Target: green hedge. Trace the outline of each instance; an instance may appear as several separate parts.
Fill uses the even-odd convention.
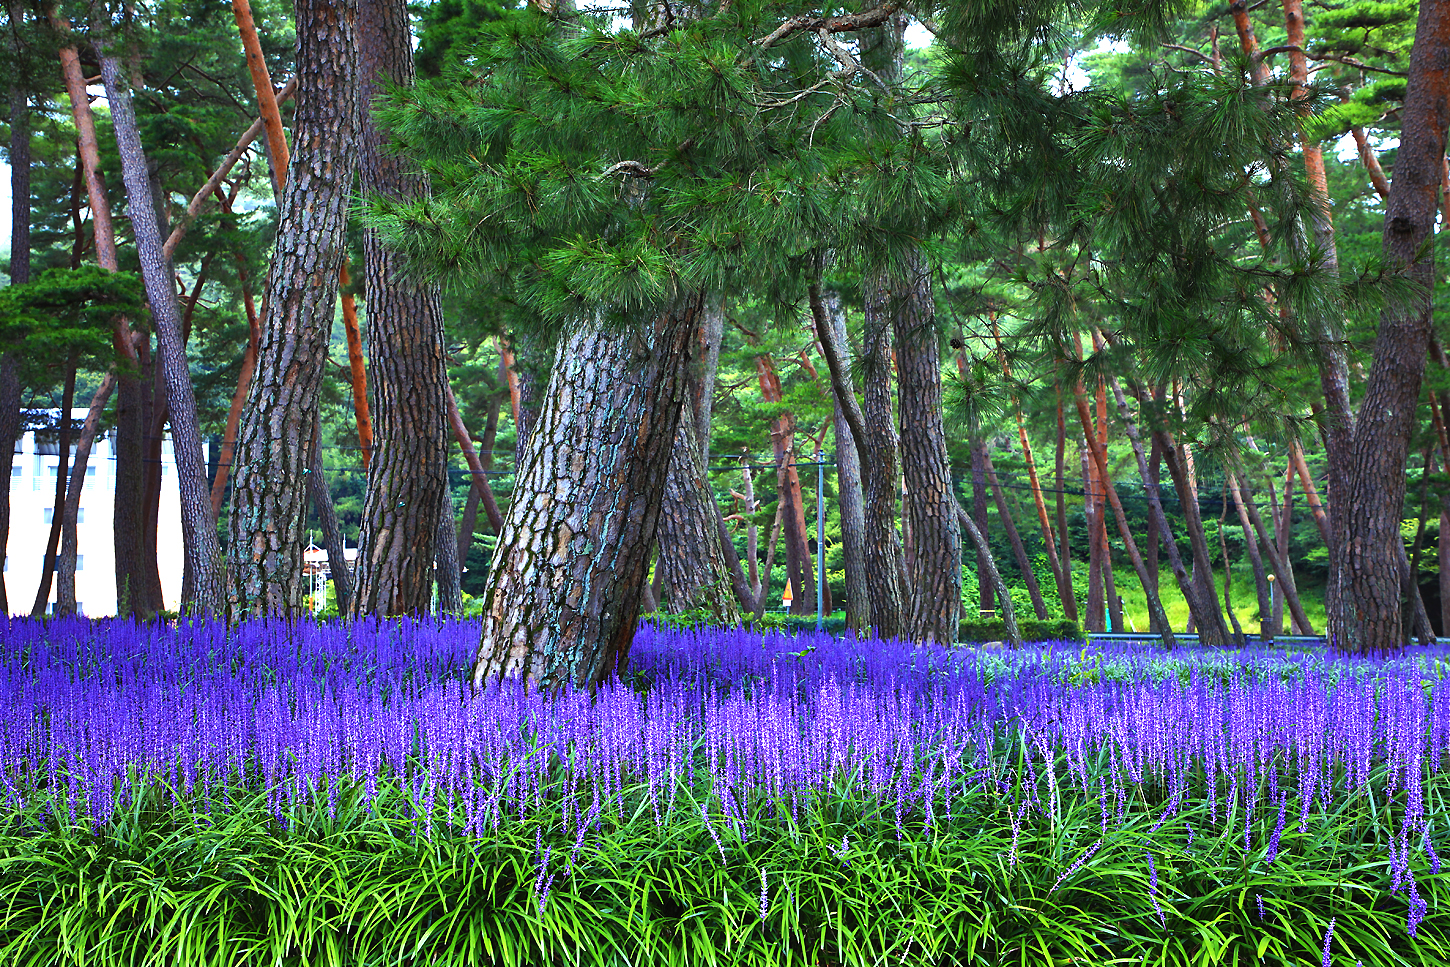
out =
[[[1036,641],[1057,640],[1080,641],[1085,639],[1077,622],[1065,619],[1043,621],[1032,619],[1020,619],[1017,624],[1023,641]],[[999,619],[960,622],[958,641],[973,643],[991,641],[1005,641],[1007,637],[1005,622]]]

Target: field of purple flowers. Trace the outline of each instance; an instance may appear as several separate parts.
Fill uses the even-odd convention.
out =
[[[998,651],[714,630],[640,630],[625,678],[591,694],[538,695],[509,682],[471,694],[464,677],[478,629],[468,622],[182,624],[19,620],[0,625],[0,964],[1104,964],[1450,964],[1437,842],[1446,832],[1444,757],[1450,742],[1450,653],[1420,650],[1383,662],[1266,649],[1235,652],[1052,644]]]

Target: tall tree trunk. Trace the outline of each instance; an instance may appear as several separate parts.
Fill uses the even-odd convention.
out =
[[[698,377],[692,381],[692,409],[702,465],[708,470],[710,464],[713,400],[725,319],[724,296],[712,296],[706,303],[697,334],[700,357]]]
[[[833,425],[836,447],[837,487],[845,571],[846,598],[845,607],[847,626],[860,635],[868,632],[871,624],[866,559],[866,533],[864,503],[863,474],[852,417],[860,424],[861,415],[849,373],[849,347],[845,312],[838,293],[831,291],[822,292],[818,284],[812,284],[809,293],[818,340],[830,374],[834,406]],[[825,341],[819,339],[822,329],[826,335]]]
[[[63,508],[65,502],[72,430],[71,411],[74,404],[77,364],[76,358],[73,354],[67,365],[61,405],[56,479],[49,533],[44,552],[41,578],[30,614],[33,619],[44,616],[49,599],[63,525]]]
[[[1089,453],[1092,444],[1085,438],[1080,452],[1084,487],[1084,513],[1089,545],[1087,615],[1084,626],[1087,631],[1102,632],[1107,631],[1106,598],[1103,561],[1107,551],[1104,531],[1100,520],[1099,501],[1100,487],[1095,466]]]
[[[956,507],[960,526],[979,553],[983,554],[988,564],[988,578],[1002,603],[1001,612],[1009,643],[1014,647],[1019,646],[1022,641],[1014,607],[1007,587],[1001,577],[990,551],[990,547],[985,537],[977,528],[971,517],[958,502]]]
[[[1274,572],[1274,579],[1280,593],[1284,595],[1294,621],[1312,635],[1312,627],[1303,610],[1293,585],[1282,577],[1288,566],[1279,556],[1277,546],[1272,540],[1259,515],[1252,491],[1242,483],[1247,477],[1240,471],[1231,471],[1226,468],[1226,478],[1235,500],[1247,517],[1258,540],[1262,553],[1267,557]],[[1400,580],[1397,567],[1396,582]]]
[[[1153,481],[1149,461],[1142,445],[1141,435],[1128,407],[1126,396],[1117,377],[1112,377],[1111,387],[1116,405],[1135,456],[1148,500],[1151,521],[1156,523],[1157,535],[1168,558],[1170,567],[1199,630],[1201,643],[1221,647],[1229,644],[1227,628],[1217,602],[1216,594],[1205,603],[1182,560],[1156,486]]]
[[[354,298],[351,289],[352,280],[345,260],[340,271],[341,304],[348,352],[351,396],[353,402],[361,464],[364,469],[369,469],[373,447],[373,432],[361,333]]]
[[[57,570],[57,615],[71,615],[77,612],[76,587],[76,573],[78,549],[77,524],[80,501],[85,483],[89,456],[98,433],[104,409],[116,384],[115,370],[108,371],[95,391],[79,434],[74,461],[63,507],[57,506],[55,516],[63,521],[61,550]]]
[[[1047,620],[1048,614],[1035,573],[1011,514],[1009,506],[989,454],[983,444],[981,451],[983,456],[985,473],[1002,522],[1028,591],[1037,620]]]
[[[1055,536],[1040,481],[1020,401],[1014,395],[1012,402],[1018,428],[1019,440],[1025,461],[1029,482],[1043,537],[1044,546],[1060,599],[1065,605],[1072,598],[1071,575],[1062,565]],[[991,317],[992,330],[998,353],[999,362],[1004,376],[1010,379],[1012,374],[1002,342],[994,312]],[[966,373],[965,349],[958,352],[959,373],[965,378]]]
[[[161,357],[158,363],[163,369],[180,495],[183,541],[190,562],[194,597],[182,602],[183,609],[202,616],[225,614],[224,582],[221,567],[221,548],[211,513],[203,445],[183,338],[170,261],[162,253],[163,238],[153,202],[149,171],[131,103],[129,86],[102,36],[103,24],[96,24],[92,39],[99,55],[128,197],[128,208]]]
[[[29,92],[20,79],[28,64],[26,51],[20,39],[19,26],[23,19],[23,11],[16,0],[7,2],[12,28],[12,62],[19,76],[12,78],[10,104],[10,130],[9,161],[11,168],[11,189],[10,284],[15,285],[29,283],[31,275],[31,249],[30,234],[31,212],[31,139],[29,109]],[[21,389],[17,364],[12,354],[0,354],[0,450],[12,463],[14,446],[21,433],[20,407]],[[6,560],[10,525],[11,472],[7,463],[0,481],[0,564]],[[11,614],[4,575],[0,572],[0,617]]]
[[[724,552],[717,522],[720,516],[704,465],[693,412],[687,412],[679,421],[675,442],[670,452],[668,474],[660,508],[659,553],[655,566],[662,579],[661,605],[680,612],[701,607],[709,614],[711,624],[730,627],[741,624],[740,606],[751,602],[738,600]]]
[[[908,633],[905,593],[906,582],[904,553],[897,529],[897,505],[899,478],[898,443],[893,417],[891,382],[892,337],[887,302],[888,295],[876,280],[869,280],[865,291],[863,360],[864,364],[862,409],[864,442],[858,438],[858,450],[866,467],[865,486],[866,563],[872,627],[880,638],[900,637]]]
[[[1072,579],[1072,566],[1066,508],[1065,467],[1066,426],[1059,386],[1056,409],[1057,421],[1057,433],[1055,453],[1056,512],[1057,534],[1060,540],[1059,563],[1066,580],[1060,589],[1065,591],[1063,602],[1065,615],[1069,620],[1078,621],[1079,617],[1075,588]]]
[[[445,462],[447,443],[443,322],[438,286],[417,284],[404,275],[400,257],[383,244],[376,230],[364,233],[366,299],[372,354],[374,452],[368,471],[351,616],[425,613],[430,605],[439,515],[447,485]],[[402,201],[426,197],[429,191],[424,175],[385,147],[385,134],[372,119],[371,103],[390,87],[410,87],[414,78],[410,25],[405,0],[360,0],[359,11],[361,186],[364,191]]]
[[[978,530],[985,538],[989,533],[988,523],[985,444],[978,439],[971,442],[972,518]],[[978,608],[984,614],[995,610],[996,600],[995,588],[989,578],[988,556],[978,550],[976,558],[976,569],[978,584]]]
[[[815,593],[815,576],[806,540],[806,529],[795,441],[795,416],[788,411],[779,413],[771,422],[771,433],[777,471],[777,495],[783,506],[783,522],[786,551],[787,572],[793,594],[790,610],[792,614],[803,615],[812,610]],[[781,404],[783,395],[778,374],[770,356],[762,354],[755,357],[755,365],[763,399],[769,403]]]
[[[686,400],[691,349],[702,298],[697,296],[660,315],[644,332],[615,333],[600,312],[567,327],[558,344],[550,381],[493,559],[484,600],[484,621],[473,676],[474,686],[513,675],[543,689],[556,689],[567,683],[592,688],[626,665],[655,536],[671,449]]]
[[[143,448],[145,430],[141,383],[141,363],[137,336],[126,317],[118,315],[113,319],[112,342],[119,363],[114,451],[116,456],[113,532],[118,614],[149,618],[145,549]],[[77,132],[78,149],[90,210],[97,262],[106,271],[118,271],[119,264],[108,198],[100,167],[99,146],[85,77],[69,25],[51,5],[45,13],[60,42],[58,54]]]
[[[269,278],[265,323],[236,448],[228,557],[231,609],[235,617],[269,614],[301,615],[305,590],[302,563],[306,491],[302,479],[311,466],[310,452],[320,387],[345,240],[343,232],[356,160],[356,69],[354,32],[357,9],[354,0],[298,0],[296,14],[299,76],[294,141],[298,153],[282,196],[280,224]]]
[[[1099,439],[1093,432],[1092,420],[1085,393],[1075,393],[1079,416],[1103,493],[1115,516],[1120,536],[1138,577],[1143,586],[1152,622],[1166,629],[1170,626],[1159,597],[1152,589],[1145,566],[1134,539],[1127,519],[1108,473],[1104,448],[1099,445]],[[1164,644],[1171,648],[1176,643],[1170,630],[1163,633]]]
[[[1260,638],[1266,640],[1273,637],[1272,611],[1274,595],[1258,542],[1240,492],[1237,487],[1229,487],[1227,474],[1224,485],[1231,494],[1240,523],[1246,550],[1253,571],[1259,610]]]
[[[1382,312],[1370,371],[1344,470],[1344,491],[1331,489],[1331,501],[1344,512],[1336,514],[1336,533],[1341,535],[1340,566],[1334,570],[1328,600],[1328,639],[1338,650],[1355,653],[1399,650],[1409,635],[1403,621],[1400,524],[1405,486],[1404,469],[1418,402],[1432,320],[1433,254],[1423,245],[1435,228],[1450,109],[1450,4],[1442,0],[1421,0],[1401,122],[1402,131],[1384,223],[1383,246],[1386,258],[1424,286],[1423,292],[1407,304],[1388,307]]]
[[[911,592],[909,635],[913,640],[955,643],[960,615],[962,540],[947,454],[942,401],[941,368],[930,276],[925,254],[918,248],[911,253],[907,271],[892,280],[892,321],[896,343],[902,467],[907,496],[906,511],[915,547],[912,570],[908,577]]]

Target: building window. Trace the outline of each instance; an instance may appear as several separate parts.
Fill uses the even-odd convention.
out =
[[[48,525],[53,522],[54,509],[49,507],[44,509],[44,523]]]
[[[85,512],[83,507],[77,509],[77,523],[80,524],[85,522]]]
[[[20,477],[23,473],[23,467],[19,464],[12,464],[12,477]]]
[[[83,554],[76,554],[76,571],[78,572],[84,569],[84,558]]]

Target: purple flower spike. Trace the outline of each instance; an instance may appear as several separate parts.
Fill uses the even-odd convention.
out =
[[[760,872],[761,889],[760,898],[759,918],[763,921],[766,917],[769,905],[766,876],[765,870],[761,867]]]
[[[1325,936],[1322,963],[1321,967],[1330,967],[1331,961],[1331,945],[1335,922],[1335,918],[1332,917],[1328,925]]]

